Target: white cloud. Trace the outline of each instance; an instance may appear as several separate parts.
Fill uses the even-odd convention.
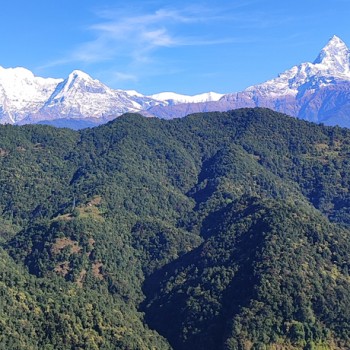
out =
[[[170,65],[158,59],[160,50],[166,50],[183,47],[197,46],[224,45],[230,43],[238,43],[250,41],[249,39],[232,35],[227,36],[221,31],[217,31],[218,26],[225,22],[230,24],[234,22],[240,25],[250,18],[250,23],[256,20],[249,17],[244,11],[240,13],[241,6],[236,5],[209,7],[202,5],[195,4],[186,6],[180,9],[168,8],[162,8],[154,11],[142,12],[131,12],[130,8],[122,10],[104,10],[96,13],[97,18],[96,22],[85,29],[87,34],[91,34],[92,39],[82,43],[61,59],[49,63],[41,68],[46,68],[74,63],[78,66],[83,66],[105,63],[105,72],[109,71],[115,66],[118,72],[111,79],[136,81],[138,75],[149,74],[155,66],[161,71],[160,64],[170,69]]]
[[[208,22],[223,19],[212,9],[196,6],[192,6],[180,10],[170,9],[160,9],[151,13],[141,14],[132,14],[120,11],[102,11],[98,13],[99,22],[94,24],[87,28],[94,38],[90,41],[83,43],[77,47],[65,58],[51,62],[44,67],[49,67],[74,62],[88,64],[116,60],[121,57],[128,59],[130,65],[134,64],[149,63],[153,61],[152,56],[155,50],[162,48],[167,48],[196,45],[210,45],[221,44],[234,41],[232,38],[211,38],[187,36],[183,34],[179,34],[184,27],[201,22]]]

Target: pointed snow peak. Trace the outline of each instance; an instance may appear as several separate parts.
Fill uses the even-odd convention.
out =
[[[318,56],[314,62],[314,64],[322,64],[328,67],[333,70],[335,70],[341,73],[346,72],[350,70],[350,51],[346,44],[337,36],[335,34],[328,42],[324,48],[323,48]]]
[[[75,70],[70,73],[68,77],[64,80],[59,88],[59,90],[63,90],[62,89],[66,92],[72,89],[82,89],[92,91],[92,89],[96,89],[96,87],[98,91],[107,89],[107,87],[99,81],[92,78],[91,76],[84,72],[79,70]]]
[[[342,39],[336,35],[333,35],[331,39],[329,40],[328,44],[334,44],[336,45],[341,44],[345,45],[344,41],[340,40]]]
[[[93,78],[86,73],[80,70],[75,70],[71,72],[68,77],[68,81],[70,81],[74,80],[78,78],[85,80],[93,80]]]

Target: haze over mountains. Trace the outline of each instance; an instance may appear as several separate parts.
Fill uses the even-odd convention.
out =
[[[167,92],[146,96],[134,91],[125,91],[112,89],[81,71],[75,70],[65,79],[39,78],[25,68],[0,68],[0,123],[23,124],[43,122],[63,126],[71,126],[73,121],[76,128],[100,124],[128,112],[140,112],[147,116],[154,116],[168,119],[182,117],[191,113],[213,111],[224,111],[244,107],[267,107],[286,114],[304,119],[329,125],[337,125],[350,127],[350,50],[339,37],[333,36],[319,54],[313,63],[308,62],[295,66],[281,74],[276,78],[263,83],[249,87],[243,91],[223,95],[211,92],[190,96]]]

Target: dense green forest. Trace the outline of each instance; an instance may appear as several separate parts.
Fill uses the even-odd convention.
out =
[[[350,130],[313,124],[260,108],[217,113],[203,113],[169,121],[128,114],[99,127],[77,131],[41,125],[0,126],[0,315],[0,349],[164,349],[251,350],[286,349],[325,350],[350,348]]]

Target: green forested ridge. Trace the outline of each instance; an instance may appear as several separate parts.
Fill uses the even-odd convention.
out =
[[[102,126],[77,132],[45,126],[0,126],[0,181],[1,299],[0,346],[5,349],[177,349],[346,349],[350,347],[350,193],[350,130],[304,122],[264,109],[242,109],[225,113],[205,113],[168,121],[128,114]]]

